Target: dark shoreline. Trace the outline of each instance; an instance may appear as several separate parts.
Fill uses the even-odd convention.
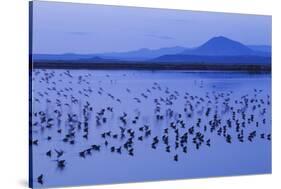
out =
[[[34,69],[77,69],[100,70],[154,70],[152,71],[159,70],[186,70],[219,71],[236,71],[243,72],[266,73],[271,73],[271,65],[259,64],[230,64],[226,65],[218,64],[196,64],[172,63],[174,64],[168,63],[111,63],[95,63],[73,62],[33,62],[31,67]]]

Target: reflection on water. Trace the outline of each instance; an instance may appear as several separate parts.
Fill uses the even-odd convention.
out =
[[[34,69],[32,77],[32,103],[33,107],[31,132],[32,136],[31,142],[33,153],[33,179],[34,187],[44,187],[89,184],[98,184],[201,177],[267,173],[271,173],[271,75],[223,72],[182,72],[118,71],[74,70],[44,70]]]

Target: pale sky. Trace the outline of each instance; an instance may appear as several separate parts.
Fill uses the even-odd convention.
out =
[[[224,36],[248,45],[271,45],[271,16],[244,15],[242,14],[217,13],[161,9],[110,6],[87,4],[65,3],[34,1],[33,8],[33,53],[59,54],[64,53],[77,53],[84,54],[108,52],[136,50],[142,48],[146,48],[155,49],[165,47],[179,46],[188,47],[195,47],[200,45],[209,39],[216,36]]]

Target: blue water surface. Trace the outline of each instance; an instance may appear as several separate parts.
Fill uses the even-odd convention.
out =
[[[33,184],[35,188],[65,186],[116,183],[222,176],[271,173],[271,74],[252,74],[240,72],[196,72],[174,71],[128,71],[70,70],[34,69],[32,73],[32,124],[31,129]],[[41,174],[43,179],[37,179]]]

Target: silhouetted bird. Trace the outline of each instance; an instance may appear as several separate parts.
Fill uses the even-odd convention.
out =
[[[178,155],[175,155],[174,157],[174,161],[178,161]]]
[[[64,151],[62,150],[57,151],[59,150],[55,150],[55,151],[57,154],[57,158],[60,158],[64,153]]]
[[[37,182],[42,185],[43,185],[43,174],[41,174],[41,175],[37,177]]]
[[[57,162],[57,167],[61,169],[63,169],[65,166],[65,160],[56,160]]]
[[[52,151],[50,150],[47,152],[46,153],[47,156],[51,157]]]

